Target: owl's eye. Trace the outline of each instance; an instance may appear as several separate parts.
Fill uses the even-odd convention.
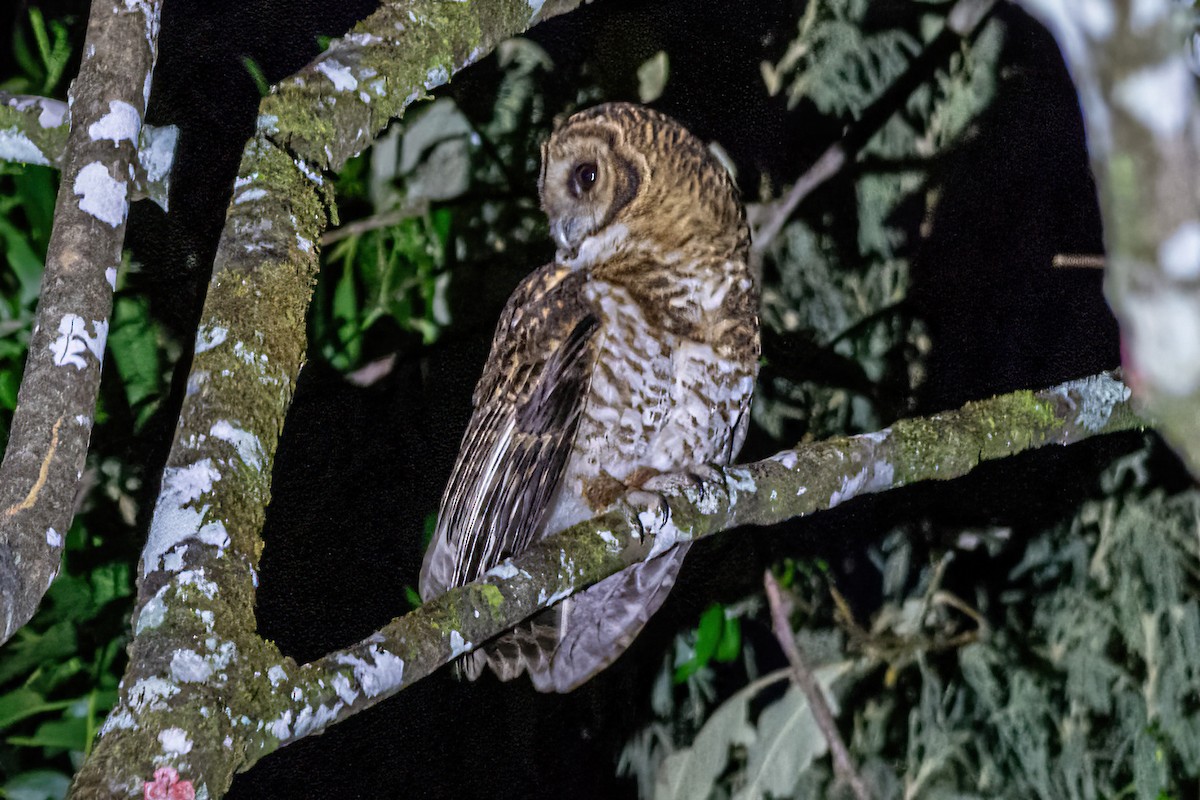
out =
[[[597,165],[593,162],[585,162],[577,165],[574,170],[572,178],[572,188],[577,196],[590,191],[597,181],[598,170]]]

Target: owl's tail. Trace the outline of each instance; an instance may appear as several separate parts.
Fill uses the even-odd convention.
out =
[[[485,662],[501,680],[510,680],[527,671],[535,688],[544,692],[569,692],[603,670],[621,655],[665,600],[675,581],[690,544],[682,544],[654,558],[626,569],[569,598],[556,607],[464,658],[462,671],[472,680],[482,673]]]

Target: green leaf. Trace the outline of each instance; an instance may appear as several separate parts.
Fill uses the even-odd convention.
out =
[[[244,67],[254,82],[259,93],[260,97],[264,97],[270,93],[270,82],[266,79],[265,74],[261,67],[256,60],[248,56],[243,56],[241,60]]]
[[[132,580],[131,565],[125,562],[111,562],[97,567],[92,571],[90,578],[92,589],[92,601],[97,609],[114,600],[123,599],[132,595]]]
[[[65,774],[50,770],[37,770],[18,774],[5,783],[0,793],[9,800],[60,800],[65,796],[70,784],[70,777]]]
[[[38,296],[44,263],[35,253],[28,238],[6,219],[0,217],[0,238],[4,242],[6,258],[18,282],[18,301],[23,306],[30,305]]]
[[[722,634],[714,655],[717,661],[725,663],[731,662],[741,654],[741,642],[740,619],[726,615],[722,629]]]
[[[0,661],[0,686],[18,675],[24,675],[40,664],[54,664],[74,654],[76,650],[76,641],[74,625],[70,622],[62,621],[41,632],[34,632],[28,627],[23,629],[6,646],[4,656]]]
[[[41,747],[80,751],[85,751],[89,743],[89,727],[87,718],[79,717],[45,722],[39,726],[34,735],[29,737],[16,736],[6,739],[11,744],[24,747]]]
[[[795,684],[790,684],[783,697],[766,708],[759,717],[757,736],[747,751],[746,781],[733,800],[758,800],[765,797],[791,797],[801,773],[827,750],[827,742],[816,722],[804,693]],[[852,662],[844,661],[816,669],[814,675],[833,711],[837,713],[836,701],[830,690],[833,683],[850,669]]]
[[[664,51],[659,51],[641,65],[637,70],[639,99],[643,103],[648,104],[654,102],[662,95],[669,76],[669,65],[668,54]]]
[[[18,201],[32,235],[32,240],[39,259],[43,260],[52,229],[58,181],[58,171],[52,167],[35,165],[22,165],[22,169],[12,176],[15,190],[14,197]]]
[[[696,798],[708,798],[712,793],[716,780],[725,770],[730,758],[730,748],[734,746],[748,747],[754,742],[756,734],[749,722],[749,703],[765,688],[787,678],[787,670],[780,670],[743,688],[716,709],[696,735],[691,745],[669,755],[663,762],[656,777],[654,800],[692,800]]]
[[[128,405],[135,413],[135,430],[140,428],[151,416],[165,390],[166,376],[160,353],[157,329],[150,320],[147,298],[119,296],[114,304],[111,330],[108,341],[109,352],[122,379]]]
[[[4,729],[25,718],[48,711],[59,710],[67,707],[72,701],[59,701],[47,702],[40,693],[27,687],[21,687],[15,690],[0,696],[0,729]]]

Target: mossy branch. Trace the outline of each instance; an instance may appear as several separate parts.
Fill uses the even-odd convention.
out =
[[[1200,192],[1200,106],[1196,98],[1196,79],[1188,62],[1187,43],[1195,33],[1192,7],[1163,0],[1098,0],[1083,14],[1048,0],[1025,0],[1024,5],[1046,23],[1058,41],[1081,99],[1092,169],[1099,192],[1106,247],[1106,294],[1120,322],[1126,375],[1160,425],[1165,439],[1180,453],[1193,475],[1200,479]]]
[[[172,778],[213,799],[225,793],[234,773],[256,759],[260,728],[293,700],[278,693],[285,675],[295,675],[295,666],[256,634],[254,603],[262,527],[277,443],[306,349],[306,313],[318,267],[317,244],[329,218],[336,215],[325,173],[339,168],[410,104],[500,43],[550,15],[548,7],[522,0],[394,0],[387,3],[300,72],[275,87],[261,105],[257,131],[244,150],[197,333],[187,391],[140,566],[131,656],[118,702],[71,789],[71,798],[139,797],[157,768],[173,770]],[[555,14],[572,9],[580,0],[553,3]]]
[[[251,760],[334,724],[383,700],[546,607],[637,562],[653,557],[679,542],[691,541],[747,525],[771,525],[833,507],[857,497],[927,480],[950,480],[967,474],[979,464],[1050,444],[1066,445],[1098,435],[1145,427],[1131,407],[1129,390],[1116,375],[1105,373],[1037,392],[1023,391],[965,405],[959,410],[898,422],[883,431],[801,445],[760,462],[724,468],[721,483],[680,479],[677,489],[665,491],[666,509],[638,507],[623,499],[608,513],[564,531],[492,569],[482,580],[444,593],[353,646],[300,667],[290,662],[277,664],[275,695],[285,700],[250,739]]]
[[[58,571],[66,532],[71,524],[77,487],[83,470],[98,390],[117,270],[120,263],[129,201],[129,172],[133,164],[155,58],[161,0],[129,0],[121,4],[97,0],[92,5],[79,75],[71,86],[71,127],[60,162],[62,173],[33,332],[0,475],[0,644],[29,620]],[[37,113],[36,124],[58,134],[64,116],[51,100],[4,102],[6,116]],[[38,146],[50,147],[50,137]]]

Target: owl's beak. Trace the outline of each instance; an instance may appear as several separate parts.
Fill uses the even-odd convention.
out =
[[[553,220],[550,224],[550,232],[559,249],[570,255],[574,255],[579,243],[579,227],[578,220],[568,217],[560,217]]]

